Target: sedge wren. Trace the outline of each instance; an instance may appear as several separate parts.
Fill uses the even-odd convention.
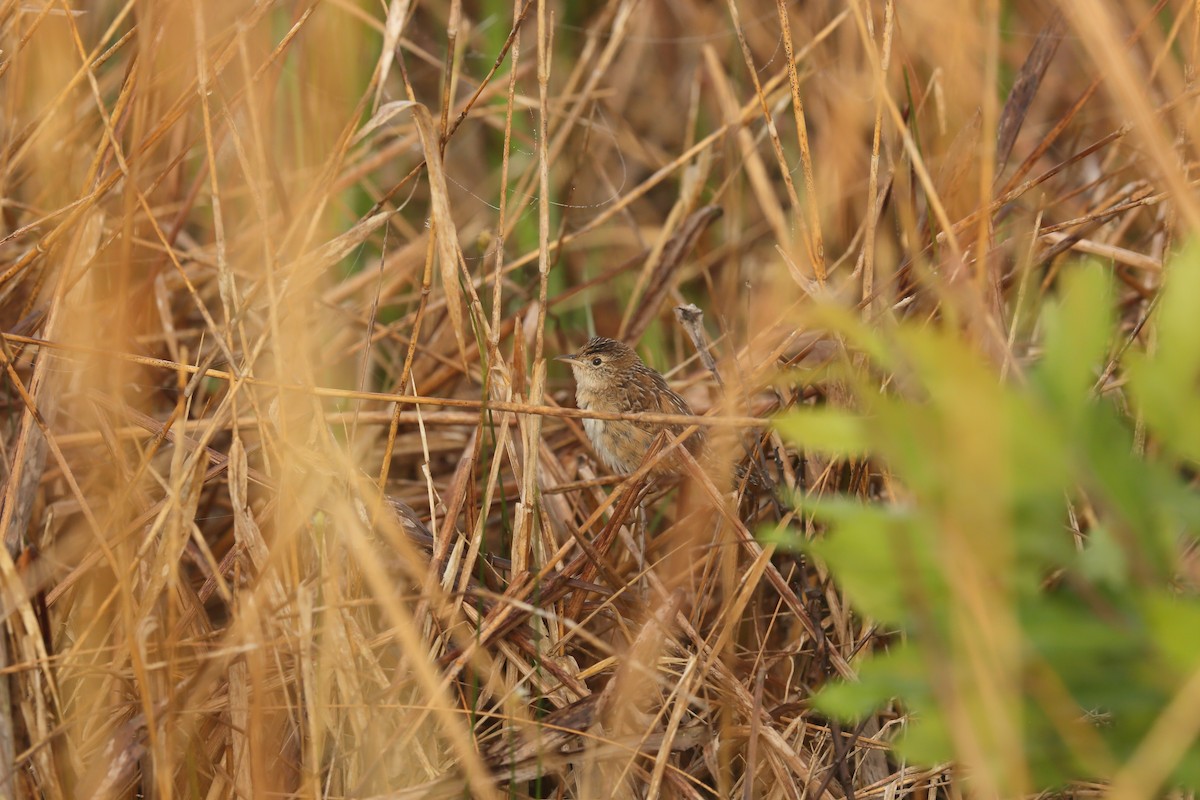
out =
[[[644,364],[633,349],[621,342],[606,337],[593,337],[576,353],[554,357],[571,365],[576,384],[577,407],[584,410],[617,413],[645,412],[684,415],[694,414],[687,402],[670,388],[661,374]],[[635,471],[661,430],[676,437],[686,425],[666,425],[630,420],[608,420],[585,418],[582,425],[596,453],[613,472],[626,473]],[[703,449],[704,437],[702,428],[693,434],[682,444],[695,456]],[[656,469],[658,473],[674,471],[676,459],[668,459],[667,464]]]

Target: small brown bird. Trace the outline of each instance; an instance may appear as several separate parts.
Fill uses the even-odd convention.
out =
[[[633,349],[621,342],[606,337],[593,337],[576,353],[555,357],[571,365],[574,374],[578,407],[585,410],[618,413],[644,412],[685,415],[694,414],[687,402],[670,388],[661,374],[644,364]],[[614,473],[631,473],[639,466],[657,436],[664,430],[673,437],[678,435],[687,426],[625,420],[607,420],[584,418],[583,425],[596,453]],[[694,455],[700,453],[704,445],[704,431],[700,429],[687,438],[683,445]],[[659,473],[678,471],[675,459],[667,458],[655,471]]]

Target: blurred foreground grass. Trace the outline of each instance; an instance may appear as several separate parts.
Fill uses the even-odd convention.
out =
[[[3,645],[0,793],[10,796],[651,797],[1019,797],[1049,788],[1068,796],[1195,797],[1198,773],[1197,498],[1200,255],[1186,246],[1200,226],[1194,183],[1198,9],[1182,0],[768,2],[438,3],[273,0],[0,0],[0,267]],[[714,444],[705,468],[668,487],[606,480],[586,445],[567,373],[546,361],[596,332],[628,340],[687,397]],[[695,332],[714,355],[718,382],[671,309],[687,302],[704,311]],[[789,502],[741,485],[730,466],[753,459]],[[631,552],[645,535],[647,572]]]

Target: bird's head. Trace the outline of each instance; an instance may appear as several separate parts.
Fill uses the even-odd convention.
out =
[[[640,363],[640,359],[632,348],[616,340],[604,337],[593,337],[576,353],[557,356],[555,359],[571,365],[578,389],[585,392],[599,391],[613,384],[622,382],[626,373]]]

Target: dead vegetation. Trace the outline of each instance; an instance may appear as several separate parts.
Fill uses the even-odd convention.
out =
[[[834,364],[865,366],[841,339],[811,325],[808,308],[846,308],[873,326],[918,319],[955,330],[999,373],[1016,380],[1039,352],[1038,308],[1082,253],[1103,259],[1116,279],[1124,345],[1141,347],[1169,253],[1200,224],[1192,172],[1199,17],[1194,3],[1070,0],[1057,3],[848,2],[496,3],[10,0],[0,3],[3,211],[0,245],[0,329],[4,330],[3,499],[6,694],[0,700],[7,796],[643,797],[882,798],[970,794],[951,765],[907,765],[889,750],[906,714],[899,703],[850,730],[811,710],[810,695],[898,634],[858,615],[822,566],[759,541],[762,527],[822,534],[786,497],[846,493],[884,504],[897,500],[874,460],[833,461],[791,449],[761,421],[793,405],[853,405]],[[596,332],[629,340],[691,403],[714,441],[714,457],[670,486],[643,478],[607,478],[588,451],[567,370],[547,363]],[[770,476],[784,501],[738,481],[735,462]],[[691,303],[704,313],[685,330],[672,309]],[[633,554],[645,536],[647,570]]]

